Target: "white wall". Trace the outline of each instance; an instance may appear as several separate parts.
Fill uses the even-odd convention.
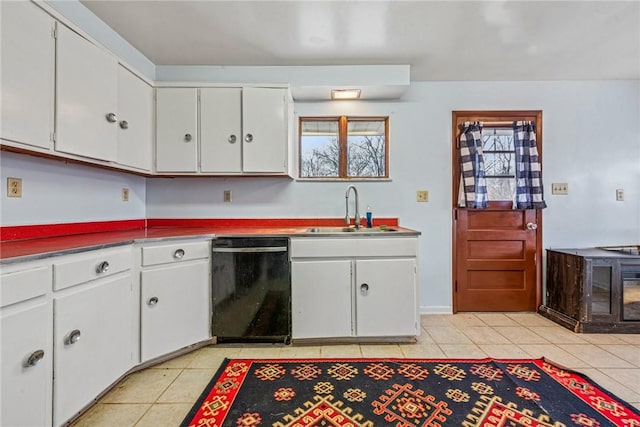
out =
[[[0,225],[5,226],[101,221],[132,219],[145,219],[146,184],[144,178],[132,175],[80,165],[7,152],[0,152],[0,165],[2,188],[0,211]],[[23,198],[7,198],[6,177],[22,178]],[[121,201],[121,189],[126,187],[130,189],[129,202]]]
[[[340,114],[365,115],[390,114],[391,182],[357,182],[362,210],[371,202],[375,216],[399,216],[401,225],[421,231],[420,246],[420,303],[422,312],[446,312],[451,310],[451,205],[451,111],[485,109],[543,109],[543,176],[548,207],[543,214],[543,247],[578,247],[613,244],[637,244],[640,240],[640,81],[617,81],[613,82],[414,82],[401,101],[394,103],[296,103],[296,115]],[[193,217],[211,218],[310,217],[342,217],[344,213],[344,193],[348,182],[303,182],[280,178],[240,178],[162,179],[154,178],[147,181],[147,214],[148,218]],[[550,196],[550,182],[569,182],[569,196]],[[430,191],[428,203],[415,203],[415,192],[418,188]],[[233,203],[222,203],[222,194],[225,189],[233,190]],[[616,188],[624,188],[626,201],[615,202]]]

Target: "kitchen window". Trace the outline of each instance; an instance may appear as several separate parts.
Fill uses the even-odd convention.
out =
[[[484,155],[485,172],[488,200],[501,201],[509,201],[513,199],[515,192],[515,152],[513,128],[501,127],[484,126],[482,133],[482,147]]]
[[[299,123],[299,177],[307,179],[371,179],[388,178],[388,117],[341,117],[301,117]]]

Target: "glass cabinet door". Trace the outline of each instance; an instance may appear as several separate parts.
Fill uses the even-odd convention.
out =
[[[607,315],[611,314],[612,286],[612,266],[594,266],[592,269],[592,296],[591,300],[592,306],[592,315]]]
[[[640,320],[640,269],[636,269],[632,270],[622,270],[622,302],[623,306],[622,311],[622,320]]]

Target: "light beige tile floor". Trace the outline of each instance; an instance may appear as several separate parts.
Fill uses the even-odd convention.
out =
[[[508,358],[535,358],[543,356],[563,366],[583,373],[613,393],[640,409],[640,334],[575,334],[534,313],[465,313],[453,315],[423,315],[421,319],[422,333],[416,344],[365,344],[312,346],[304,345],[240,345],[207,347],[131,375],[119,383],[93,407],[75,422],[73,426],[109,427],[172,426],[179,425],[224,358],[386,357],[427,358],[480,358],[485,357]]]

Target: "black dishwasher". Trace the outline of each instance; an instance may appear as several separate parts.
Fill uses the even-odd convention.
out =
[[[289,238],[233,238],[214,239],[212,250],[212,324],[212,335],[220,342],[282,342],[289,344],[291,337],[291,291],[290,262],[288,254]]]

